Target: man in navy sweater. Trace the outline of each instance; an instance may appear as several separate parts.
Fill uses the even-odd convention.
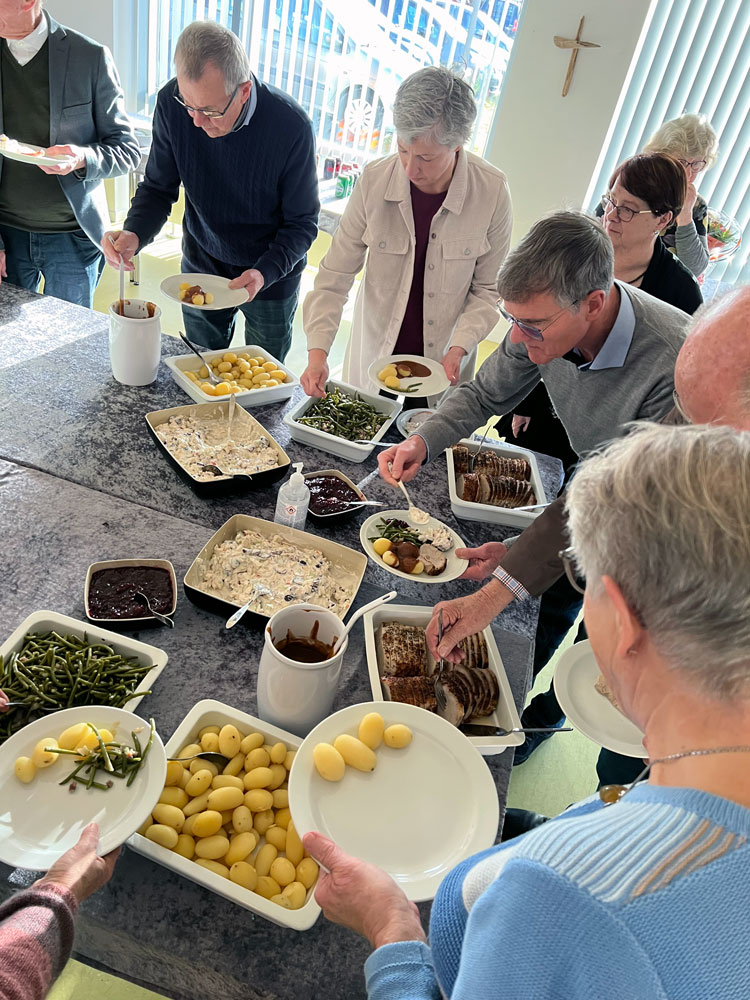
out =
[[[233,32],[213,22],[195,22],[182,31],[175,50],[176,77],[160,89],[154,114],[152,147],[143,181],[138,187],[122,231],[106,233],[101,245],[109,262],[117,268],[120,254],[129,270],[133,268],[132,257],[158,235],[183,184],[185,192],[182,271],[223,275],[231,279],[231,288],[246,288],[250,301],[240,306],[245,322],[245,344],[256,344],[281,361],[290,348],[299,285],[308,250],[316,235],[319,206],[314,137],[311,122],[296,102],[278,90],[262,83],[252,75],[247,55]],[[186,331],[191,339],[209,348],[223,348],[231,343],[237,308],[206,311],[183,306]]]

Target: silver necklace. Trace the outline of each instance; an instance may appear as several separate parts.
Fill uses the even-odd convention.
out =
[[[750,752],[750,746],[718,747],[717,748],[697,749],[674,753],[655,760],[649,760],[644,769],[628,786],[619,784],[602,786],[599,790],[599,796],[604,805],[610,805],[619,801],[641,781],[645,778],[653,766],[689,757],[718,754]]]

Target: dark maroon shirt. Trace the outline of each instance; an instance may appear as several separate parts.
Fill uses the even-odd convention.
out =
[[[424,356],[423,321],[424,274],[427,248],[429,242],[431,223],[443,204],[447,191],[436,194],[423,193],[410,182],[411,199],[416,241],[413,276],[406,309],[393,353]]]

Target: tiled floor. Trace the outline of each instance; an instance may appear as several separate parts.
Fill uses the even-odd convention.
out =
[[[529,761],[514,769],[507,804],[551,815],[557,814],[569,805],[594,791],[596,783],[594,767],[598,748],[578,732],[556,736],[542,745]],[[71,960],[49,996],[51,1000],[160,1000],[158,995]],[[175,336],[181,327],[180,307],[159,293],[159,284],[163,278],[179,270],[179,244],[174,238],[164,237],[148,248],[142,256],[141,283],[136,291],[131,285],[127,294],[154,300],[162,307],[164,332]],[[100,284],[95,300],[95,309],[105,312],[118,295],[118,274],[108,268]],[[308,266],[303,277],[301,297],[311,288],[319,261],[330,243],[330,237],[322,232],[310,251]],[[301,321],[301,310],[297,311],[292,349],[286,363],[295,371],[302,371],[307,360]],[[331,355],[331,369],[342,361],[351,322],[351,305],[347,311]],[[549,684],[556,663],[554,658],[539,676],[532,694]],[[497,345],[494,339],[480,346],[479,361],[480,365]],[[573,640],[571,634],[563,649]]]

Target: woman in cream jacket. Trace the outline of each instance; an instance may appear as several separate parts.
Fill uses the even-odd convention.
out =
[[[399,152],[368,165],[355,187],[330,248],[321,263],[314,287],[303,303],[303,319],[308,348],[308,365],[300,380],[308,395],[322,396],[329,373],[327,360],[354,277],[365,266],[355,304],[353,325],[344,363],[344,381],[368,389],[368,368],[373,361],[395,353],[419,355],[441,362],[452,385],[473,375],[473,351],[497,323],[495,276],[509,248],[512,220],[510,196],[504,173],[462,147],[469,137],[477,108],[471,88],[444,68],[428,67],[404,80],[393,104]]]

